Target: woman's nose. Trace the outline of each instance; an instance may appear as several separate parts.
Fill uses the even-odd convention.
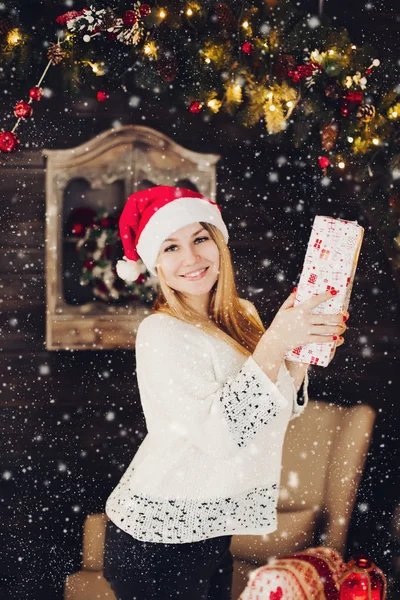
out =
[[[189,248],[185,250],[183,260],[184,264],[190,264],[194,263],[198,260],[199,254],[199,252],[197,248]]]

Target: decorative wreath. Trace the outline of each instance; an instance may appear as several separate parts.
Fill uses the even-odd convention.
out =
[[[68,233],[78,239],[76,243],[76,251],[79,256],[81,266],[80,285],[92,287],[94,296],[106,302],[117,302],[124,300],[142,302],[146,304],[152,304],[158,294],[159,288],[158,279],[148,272],[143,262],[139,261],[141,268],[141,273],[135,282],[128,284],[117,276],[115,265],[115,256],[123,250],[118,229],[119,213],[109,213],[104,209],[94,210],[87,207],[82,207],[73,210],[69,218]]]

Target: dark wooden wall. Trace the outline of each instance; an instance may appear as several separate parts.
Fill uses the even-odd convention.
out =
[[[366,229],[351,301],[349,326],[344,343],[327,369],[314,367],[311,372],[310,396],[344,405],[362,402],[372,405],[378,413],[376,428],[353,519],[348,544],[348,554],[360,548],[372,554],[380,566],[390,573],[392,555],[399,554],[398,543],[391,532],[392,509],[398,501],[398,472],[399,302],[389,260],[363,206],[363,190],[356,191],[351,180],[335,181],[325,189],[302,161],[301,152],[271,144],[261,126],[252,130],[243,130],[221,115],[207,123],[164,98],[157,100],[140,91],[138,108],[129,108],[127,96],[122,94],[106,105],[95,104],[91,98],[70,99],[64,96],[55,73],[47,82],[54,91],[52,99],[43,100],[36,108],[34,121],[21,127],[22,150],[4,158],[0,174],[1,237],[0,270],[0,325],[1,329],[0,442],[0,600],[61,598],[64,577],[80,567],[81,525],[86,514],[104,510],[104,502],[134,455],[146,431],[136,384],[134,352],[122,351],[45,351],[45,293],[44,260],[45,199],[44,192],[45,165],[40,152],[41,147],[62,148],[76,146],[114,125],[134,123],[156,128],[191,150],[220,153],[223,157],[218,166],[218,201],[230,226],[232,256],[237,270],[238,294],[253,301],[267,326],[298,280],[313,218],[317,214],[356,220]],[[278,181],[270,181],[270,173],[277,174]],[[377,195],[376,202],[386,201]]]

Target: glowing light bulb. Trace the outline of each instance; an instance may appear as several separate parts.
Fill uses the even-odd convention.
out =
[[[289,107],[292,107],[293,106],[293,102],[291,101],[289,101],[285,104]]]
[[[9,32],[7,36],[7,43],[12,46],[16,45],[22,40],[22,36],[17,28],[15,28],[10,31]]]
[[[354,138],[350,136],[348,136],[347,139],[349,143],[352,143],[354,140]]]
[[[338,167],[341,169],[344,169],[346,165],[345,164],[343,161],[341,161],[338,163]]]
[[[193,15],[193,10],[190,8],[188,8],[186,12],[186,15],[190,17],[191,16]]]
[[[374,138],[372,141],[373,144],[375,145],[379,145],[380,141],[378,138]]]
[[[205,60],[206,63],[209,64],[211,63],[211,60],[208,56]]]
[[[245,30],[246,29],[249,27],[249,23],[248,21],[244,21],[242,24],[242,26]]]
[[[165,12],[162,8],[159,12],[159,16],[162,20],[163,19],[167,16],[166,10]]]
[[[275,106],[271,104],[269,107],[269,110],[273,112],[274,110],[275,112],[276,108]]]

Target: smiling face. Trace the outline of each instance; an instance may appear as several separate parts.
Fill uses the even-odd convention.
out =
[[[186,300],[197,310],[207,310],[208,302],[211,296],[211,291],[218,278],[220,261],[219,251],[217,245],[211,238],[209,233],[204,229],[200,223],[196,222],[180,229],[171,234],[162,244],[157,259],[156,267],[161,267],[167,285],[177,291],[182,293]],[[194,277],[188,275],[197,272],[206,269],[204,272]]]

